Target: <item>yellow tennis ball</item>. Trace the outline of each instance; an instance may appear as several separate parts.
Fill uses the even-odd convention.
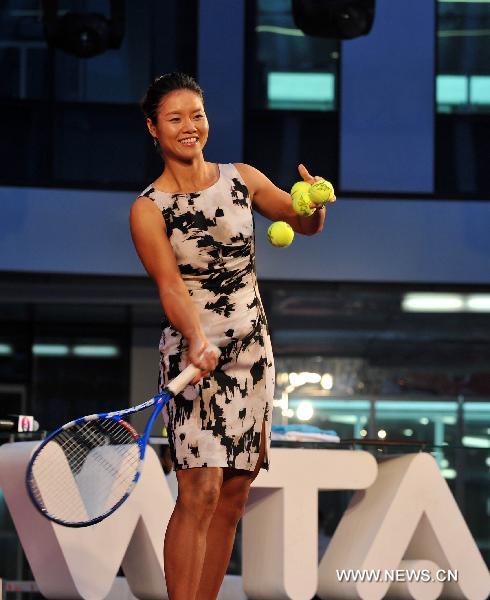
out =
[[[293,197],[293,208],[296,214],[303,216],[311,216],[315,211],[315,209],[310,207],[311,201],[310,197],[308,193],[296,193]]]
[[[310,216],[314,213],[314,209],[310,208],[310,199],[308,194],[311,186],[310,184],[304,181],[299,181],[294,184],[291,190],[291,194],[293,206],[294,211],[298,214],[304,216]]]
[[[316,204],[324,204],[332,200],[335,195],[333,185],[329,181],[325,180],[321,180],[313,184],[312,184],[309,190],[309,195],[312,202]]]
[[[299,194],[308,193],[309,189],[310,189],[311,185],[305,181],[299,181],[295,183],[291,189],[291,196],[293,196],[298,193]]]
[[[294,231],[288,223],[282,221],[278,221],[271,224],[268,229],[267,233],[269,241],[273,246],[278,247],[285,247],[289,246],[292,242],[294,238]]]

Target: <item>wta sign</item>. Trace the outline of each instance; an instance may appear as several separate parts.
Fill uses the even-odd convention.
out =
[[[408,598],[466,598],[484,600],[490,592],[490,576],[476,545],[447,485],[431,455],[420,453],[386,459],[378,464],[370,454],[362,451],[291,449],[271,450],[271,471],[262,471],[253,485],[243,522],[243,587],[248,599],[277,599],[308,600],[316,594],[323,599],[354,599],[377,600],[385,595]],[[43,518],[31,504],[24,485],[25,470],[36,443],[22,442],[0,446],[0,484],[39,589],[46,598],[101,600],[108,596],[121,564],[133,594],[138,598],[167,599],[163,567],[163,538],[174,504],[174,499],[155,452],[149,447],[141,479],[132,495],[114,514],[97,525],[80,529],[65,528]],[[355,490],[354,495],[320,563],[317,555],[319,490]],[[338,577],[340,570],[351,573],[383,573],[380,577]],[[443,582],[438,576],[442,571],[459,573],[457,579],[448,576]],[[413,572],[431,573],[431,578],[404,576]]]

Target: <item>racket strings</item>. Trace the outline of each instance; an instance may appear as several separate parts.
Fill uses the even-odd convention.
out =
[[[95,518],[108,510],[126,494],[133,480],[138,467],[137,448],[126,462],[125,466],[120,460],[116,461],[121,471],[115,476],[117,472],[113,466],[108,467],[108,461],[103,457],[96,457],[89,466],[85,467],[85,473],[74,482],[79,489],[67,494],[67,483],[73,485],[73,481],[67,482],[66,469],[63,477],[58,477],[55,484],[51,484],[53,473],[48,472],[40,474],[37,470],[35,474],[37,479],[45,480],[48,474],[50,482],[48,495],[44,485],[42,492],[38,487],[37,495],[40,501],[45,505],[48,512],[55,513],[57,517],[69,522],[73,517],[75,521],[83,521],[89,518]],[[98,486],[94,487],[93,477],[98,477]],[[64,499],[64,505],[60,506],[60,498]],[[46,495],[50,501],[46,502]],[[77,465],[76,470],[80,470]]]
[[[50,516],[67,523],[85,522],[106,514],[128,493],[134,484],[140,461],[139,445],[133,433],[121,422],[111,418],[105,418],[77,423],[66,429],[62,430],[44,446],[34,461],[31,476],[31,489],[38,503]]]
[[[103,458],[102,454],[93,452],[98,448],[111,445],[116,449],[121,443],[123,447],[128,443],[134,443],[135,441],[132,435],[122,426],[118,422],[116,426],[111,422],[110,437],[101,438],[99,429],[100,425],[98,421],[92,421],[88,423],[84,423],[78,431],[73,426],[67,430],[62,430],[52,441],[61,447],[73,474],[78,474],[83,466],[88,455],[92,452],[93,458],[97,457],[98,462],[104,462],[108,470],[112,467],[111,463]],[[44,465],[45,469],[40,466],[37,466],[37,473],[51,468],[49,463],[45,461]],[[39,465],[42,461],[37,461]]]

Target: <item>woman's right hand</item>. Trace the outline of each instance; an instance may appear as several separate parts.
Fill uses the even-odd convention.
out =
[[[217,366],[220,353],[218,348],[212,344],[204,337],[199,336],[188,340],[189,345],[188,352],[188,361],[201,370],[201,373],[197,375],[190,383],[192,385],[198,383],[200,379],[208,376]]]

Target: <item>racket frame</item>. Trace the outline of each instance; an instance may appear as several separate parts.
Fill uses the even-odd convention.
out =
[[[152,428],[155,420],[167,402],[171,400],[175,395],[171,389],[167,388],[149,400],[139,405],[118,411],[98,413],[78,418],[63,425],[48,435],[36,449],[32,455],[27,468],[25,481],[28,494],[35,508],[46,518],[55,523],[68,527],[76,528],[94,525],[105,519],[118,509],[127,499],[136,485],[141,475],[145,454]],[[68,430],[73,426],[101,419],[111,419],[121,424],[134,438],[139,450],[139,463],[131,483],[123,497],[108,511],[90,520],[81,522],[68,522],[51,515],[46,509],[40,506],[29,482],[34,478],[33,472],[34,464],[38,456],[45,446],[62,431]],[[145,410],[151,406],[155,407],[148,421],[143,434],[139,435],[129,423],[123,419],[124,416]]]
[[[179,375],[169,382],[161,392],[150,399],[136,406],[112,412],[97,413],[79,418],[69,422],[55,430],[45,438],[32,454],[26,473],[25,481],[28,494],[34,506],[44,517],[60,525],[71,527],[86,527],[100,522],[116,511],[127,499],[136,485],[141,475],[146,449],[149,441],[151,430],[155,420],[165,405],[169,401],[183,390],[201,370],[190,363]],[[139,447],[139,463],[131,483],[123,497],[108,511],[90,520],[81,522],[68,522],[51,515],[46,509],[40,506],[31,487],[30,483],[33,479],[33,467],[37,457],[45,446],[60,432],[76,425],[99,419],[112,419],[121,423],[133,436]],[[142,435],[138,434],[132,426],[123,419],[124,416],[145,410],[151,406],[155,406]],[[212,348],[218,357],[220,352],[217,347]]]

